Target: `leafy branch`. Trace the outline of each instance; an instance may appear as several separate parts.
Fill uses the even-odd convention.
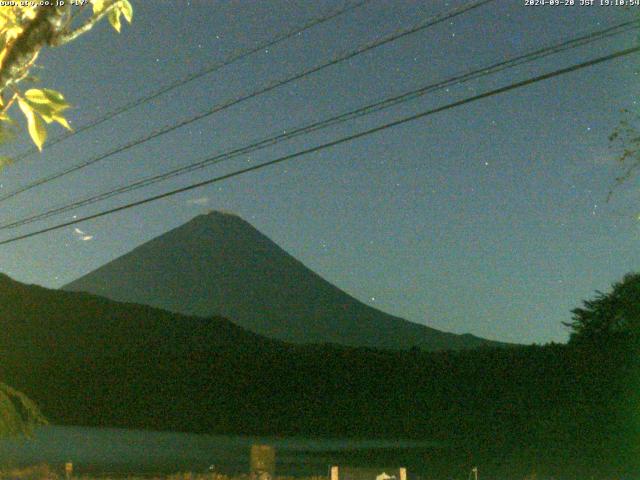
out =
[[[130,23],[133,17],[133,8],[128,0],[91,0],[92,13],[79,27],[73,27],[75,20],[82,17],[80,9],[72,15],[70,2],[63,5],[12,6],[0,8],[0,104],[1,110],[0,127],[13,121],[9,113],[10,108],[16,101],[25,118],[29,134],[35,145],[41,150],[47,136],[46,125],[55,122],[67,129],[71,128],[63,113],[69,106],[61,93],[50,89],[30,89],[23,93],[18,88],[18,84],[29,77],[29,73],[36,61],[41,50],[45,47],[57,47],[75,40],[92,29],[98,23],[105,17],[118,33],[121,29],[121,16]],[[13,91],[13,97],[5,104],[2,100],[5,92],[10,86]],[[0,142],[5,138],[0,135]]]
[[[614,193],[615,189],[631,179],[637,172],[640,168],[640,129],[637,127],[640,122],[640,115],[636,114],[632,114],[629,110],[625,109],[621,112],[625,115],[609,137],[609,141],[612,148],[618,151],[617,158],[617,162],[622,172],[615,178],[615,182],[613,186],[609,191],[607,200],[610,200]]]
[[[65,31],[56,36],[53,40],[55,46],[63,45],[72,41],[91,30],[99,21],[106,17],[116,31],[120,33],[121,27],[120,15],[124,16],[128,23],[132,23],[133,13],[133,8],[128,0],[94,0],[93,4],[93,15],[81,26],[71,31]]]

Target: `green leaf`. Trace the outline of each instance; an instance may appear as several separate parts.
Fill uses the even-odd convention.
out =
[[[40,89],[28,89],[24,94],[26,99],[33,103],[37,103],[42,104],[50,103],[50,101],[44,93],[44,91]]]
[[[119,34],[121,27],[120,19],[121,11],[117,8],[113,8],[111,9],[110,9],[107,16],[108,16],[108,21]]]
[[[64,101],[64,97],[58,92],[46,89],[42,91],[30,91],[25,93],[30,93],[29,97],[22,100],[29,106],[31,110],[39,115],[45,123],[49,124],[53,122],[57,122],[65,128],[71,131],[71,127],[66,119],[61,115],[62,111],[70,106]],[[41,94],[47,98],[47,102],[42,102]]]
[[[43,89],[44,94],[50,101],[55,107],[57,111],[60,111],[69,108],[70,105],[66,102],[64,96],[60,92],[50,89]]]
[[[65,100],[63,95],[59,92],[49,89],[28,89],[24,95],[26,100],[31,104],[34,109],[38,105],[45,105],[53,111],[55,112],[59,112],[69,108],[69,104]]]
[[[124,17],[127,21],[129,23],[131,23],[133,18],[133,10],[132,6],[128,0],[122,0],[120,3],[120,10]]]
[[[39,114],[44,119],[46,123],[50,123],[53,121],[53,117],[58,113],[51,104],[35,103],[25,99],[25,103],[27,103],[31,109]]]
[[[72,128],[64,117],[56,115],[52,119],[61,125],[68,130],[72,130]]]
[[[20,98],[18,100],[19,106],[27,120],[28,128],[29,133],[33,141],[39,150],[41,151],[47,136],[46,129],[41,119],[36,114],[29,103]]]
[[[92,2],[93,10],[93,14],[96,15],[100,13],[104,10],[104,0],[93,0]]]

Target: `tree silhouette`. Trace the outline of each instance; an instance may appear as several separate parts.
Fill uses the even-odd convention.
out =
[[[591,300],[584,300],[582,308],[573,309],[573,321],[564,324],[572,329],[570,342],[575,343],[604,344],[627,342],[636,343],[640,337],[640,273],[626,274],[622,281],[614,284],[611,292],[607,293],[597,292],[595,299]]]

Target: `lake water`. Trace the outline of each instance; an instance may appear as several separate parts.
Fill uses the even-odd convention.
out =
[[[209,435],[117,429],[48,426],[37,429],[34,439],[12,438],[0,440],[0,458],[5,464],[26,465],[45,463],[60,469],[66,461],[73,461],[75,474],[150,474],[173,473],[181,471],[205,472],[212,464],[219,473],[238,473],[249,472],[249,448],[254,444],[268,444],[275,447],[277,475],[325,475],[332,464],[363,466],[405,466],[417,469],[426,451],[433,449],[435,443],[391,440],[362,440],[258,437]]]

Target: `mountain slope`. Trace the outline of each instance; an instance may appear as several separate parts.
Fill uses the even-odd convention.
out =
[[[379,348],[404,349],[416,346],[429,350],[470,348],[495,343],[469,335],[454,335],[401,319],[367,306],[329,283],[306,267],[249,224],[235,215],[213,212],[195,218],[189,222],[140,246],[130,252],[65,286],[64,290],[89,292],[119,301],[139,303],[189,315],[208,316],[216,314],[229,318],[240,326],[265,336],[295,343],[331,343]]]

